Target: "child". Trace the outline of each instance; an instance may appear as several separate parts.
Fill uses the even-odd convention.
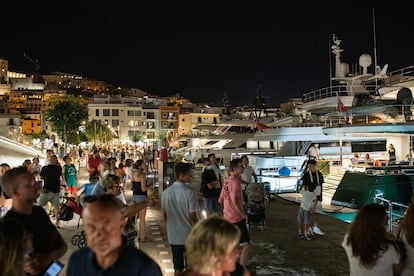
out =
[[[308,185],[304,184],[303,184],[301,188],[300,192],[302,195],[302,199],[301,201],[297,219],[298,219],[298,230],[299,236],[298,234],[299,239],[306,240],[312,240],[312,235],[309,231],[310,220],[311,216],[311,209],[315,207],[316,201],[316,196],[314,192],[310,192],[308,189]]]
[[[65,162],[64,166],[62,169],[62,174],[66,184],[66,191],[69,195],[70,196],[74,196],[76,195],[76,191],[78,179],[77,172],[75,165],[71,163],[72,159],[67,155],[63,157],[63,161]]]
[[[89,178],[89,183],[86,183],[84,184],[78,189],[77,194],[77,198],[78,202],[82,202],[83,197],[92,195],[92,192],[95,187],[100,180],[100,178],[98,174],[92,174]]]

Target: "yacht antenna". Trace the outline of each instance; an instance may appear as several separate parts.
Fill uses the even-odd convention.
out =
[[[375,12],[373,7],[372,11],[373,19],[373,31],[374,55],[374,76],[378,75],[377,74],[377,61],[376,44],[376,35],[375,18]],[[377,93],[378,84],[378,80],[376,76],[375,78],[375,90]]]
[[[329,51],[328,49],[329,55],[329,76],[330,88],[330,92],[332,92],[332,66],[331,49],[331,37],[329,34],[328,43]]]

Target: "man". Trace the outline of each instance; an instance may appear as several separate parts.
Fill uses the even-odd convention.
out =
[[[56,155],[52,155],[49,157],[49,161],[48,165],[42,167],[40,175],[44,182],[43,188],[41,190],[40,195],[37,201],[37,205],[44,207],[49,201],[54,209],[55,216],[56,222],[55,220],[55,224],[59,229],[59,216],[60,194],[60,184],[62,176],[62,169],[58,162],[58,159]]]
[[[243,205],[243,195],[241,187],[240,175],[244,172],[244,167],[241,159],[237,158],[230,161],[230,175],[224,184],[219,198],[219,203],[224,205],[223,214],[225,219],[234,224],[241,230],[241,235],[239,244],[242,248],[240,254],[240,264],[246,268],[249,256],[251,249],[250,238],[246,223],[247,216],[244,210]]]
[[[213,170],[218,180],[218,182],[216,186],[216,188],[220,188],[221,190],[222,184],[222,179],[220,171],[220,167],[217,161],[216,155],[214,153],[210,153],[209,155],[208,153],[208,158],[210,162],[209,169]]]
[[[97,172],[100,176],[101,172],[100,169],[101,159],[99,155],[99,152],[96,148],[88,158],[88,171],[89,175],[96,174]]]
[[[221,213],[221,208],[219,202],[218,204],[218,199],[222,188],[215,188],[218,184],[218,180],[213,170],[209,168],[210,164],[210,160],[206,157],[204,160],[204,165],[201,176],[202,180],[200,190],[202,194],[203,200],[203,209],[206,210],[209,215],[215,213]]]
[[[308,169],[305,173],[302,178],[302,185],[307,185],[310,192],[314,192],[317,198],[314,206],[311,210],[311,216],[312,226],[309,230],[310,233],[320,235],[325,235],[318,226],[318,217],[322,210],[322,183],[324,183],[323,174],[316,169],[316,164],[317,164],[316,160],[308,160],[307,165]]]
[[[26,230],[33,235],[33,253],[25,260],[25,272],[29,275],[43,275],[52,261],[61,258],[66,252],[68,248],[60,233],[51,222],[49,217],[46,212],[42,207],[33,204],[38,196],[40,185],[35,181],[34,176],[23,167],[16,167],[6,172],[3,177],[2,182],[3,188],[7,194],[11,196],[12,200],[12,205],[11,210],[6,213],[5,219],[16,219],[20,221]]]
[[[244,199],[245,203],[247,202],[246,191],[247,186],[252,183],[252,180],[254,180],[253,184],[258,182],[258,178],[252,166],[249,165],[249,160],[247,156],[248,155],[243,155],[241,159],[244,167],[244,171],[241,175],[242,191],[243,191]]]
[[[161,208],[163,211],[167,229],[167,235],[173,257],[173,262],[176,276],[185,270],[185,242],[192,228],[198,221],[197,213],[199,210],[198,202],[196,192],[188,185],[192,180],[193,172],[191,163],[177,163],[174,168],[176,181],[163,192],[161,198]]]
[[[0,212],[0,218],[11,206],[11,201],[10,196],[9,196],[5,193],[1,187],[2,178],[5,172],[9,170],[10,170],[10,166],[6,163],[2,163],[1,165],[0,163],[0,208],[2,208]]]
[[[310,147],[308,151],[308,155],[310,160],[316,160],[320,159],[320,155],[319,146],[318,144],[314,144],[314,145]]]
[[[124,276],[133,276],[140,275],[155,276],[162,275],[161,269],[155,261],[145,253],[137,248],[131,243],[127,243],[127,237],[122,235],[128,220],[123,216],[120,202],[113,194],[106,194],[104,195],[91,197],[85,207],[82,214],[87,244],[87,247],[82,248],[72,253],[69,259],[66,275],[69,276],[109,275]]]

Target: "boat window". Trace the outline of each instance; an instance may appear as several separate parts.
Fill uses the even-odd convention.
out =
[[[382,151],[386,151],[387,143],[386,145],[386,140],[380,140],[378,141],[363,141],[351,142],[351,151],[354,152],[369,152]]]

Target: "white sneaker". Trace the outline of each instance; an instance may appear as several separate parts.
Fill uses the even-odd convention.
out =
[[[309,227],[308,229],[308,233],[312,236],[314,236],[314,233],[312,227]]]
[[[321,231],[319,227],[313,227],[312,231],[313,231],[314,234],[321,235],[325,235],[325,233]]]

